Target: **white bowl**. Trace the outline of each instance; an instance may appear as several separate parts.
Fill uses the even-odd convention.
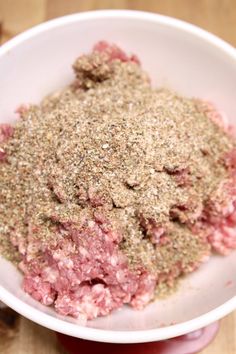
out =
[[[236,123],[236,50],[215,36],[189,24],[170,18],[150,13],[118,10],[120,11],[100,11],[77,14],[60,18],[40,25],[16,37],[0,48],[0,122],[6,122],[15,120],[14,110],[20,103],[37,102],[50,92],[64,86],[72,80],[73,76],[71,65],[78,55],[88,52],[96,41],[103,39],[116,43],[129,52],[136,53],[141,60],[143,67],[149,72],[154,84],[159,86],[164,85],[188,96],[196,96],[215,102],[220,110],[226,113],[230,121]],[[54,310],[37,303],[21,290],[21,273],[12,265],[0,257],[0,299],[22,315],[48,328],[73,336],[91,340],[119,343],[128,343],[156,341],[184,334],[207,325],[217,320],[236,308],[236,252],[227,257],[214,256],[196,272],[186,277],[177,293],[164,300],[156,301],[140,312],[127,307],[108,316],[91,321],[86,325],[71,318],[59,316]]]

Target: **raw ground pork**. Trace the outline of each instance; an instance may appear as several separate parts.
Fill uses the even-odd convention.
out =
[[[38,235],[42,233],[41,225],[34,222],[29,213],[25,217],[25,225],[27,225],[27,236],[22,238],[23,232],[18,224],[9,226],[7,233],[14,248],[19,254],[19,267],[24,274],[23,286],[25,291],[38,301],[47,306],[53,305],[60,314],[81,318],[90,319],[109,314],[112,310],[120,308],[125,304],[129,304],[136,309],[141,309],[153,299],[156,287],[163,283],[172,285],[175,278],[183,274],[193,271],[209,258],[212,250],[226,256],[236,245],[236,149],[232,144],[232,148],[222,155],[220,163],[224,166],[227,177],[220,182],[205,205],[186,203],[173,205],[168,216],[171,222],[159,222],[153,217],[147,217],[145,213],[138,213],[139,231],[143,233],[143,245],[152,252],[157,252],[159,247],[163,247],[163,252],[158,254],[160,266],[160,271],[148,267],[149,260],[132,264],[132,260],[125,249],[124,236],[114,215],[121,211],[123,200],[114,199],[111,203],[107,195],[100,195],[95,188],[80,188],[77,195],[80,205],[72,206],[69,218],[63,214],[63,204],[71,202],[57,179],[52,176],[47,185],[48,189],[45,193],[53,193],[59,207],[45,214],[44,221],[48,226],[48,230],[56,236],[44,242]],[[115,45],[109,45],[105,42],[99,42],[94,48],[94,53],[102,53],[103,57],[94,61],[85,56],[74,64],[77,77],[71,88],[80,92],[94,89],[95,82],[106,80],[113,70],[110,63],[119,61],[139,66],[139,61],[135,55],[129,56]],[[164,252],[173,252],[171,243],[172,235],[182,234],[184,228],[186,233],[183,238],[198,239],[196,247],[199,251],[196,257],[185,263],[183,259],[170,260],[169,267],[162,267],[162,257],[166,257]],[[164,167],[168,178],[173,179],[177,187],[183,190],[192,184],[190,169],[185,166],[179,168]],[[7,151],[7,144],[14,134],[14,127],[3,123],[0,127],[0,163],[5,164],[13,163]],[[227,134],[232,135],[232,128],[228,126],[210,103],[198,101],[198,108]],[[134,177],[127,180],[128,191],[138,189],[139,183]],[[31,107],[23,104],[17,111],[23,121]],[[47,104],[47,109],[52,111],[57,98],[56,94]],[[178,223],[173,232],[170,224]],[[104,212],[103,207],[109,204],[108,212]],[[101,72],[100,59],[104,61]],[[208,150],[202,153],[208,156]],[[106,142],[102,148],[106,149]]]

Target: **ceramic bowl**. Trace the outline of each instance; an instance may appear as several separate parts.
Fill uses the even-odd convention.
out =
[[[37,26],[21,34],[5,44],[0,49],[0,122],[8,122],[16,120],[14,110],[20,103],[38,102],[47,94],[62,87],[71,82],[73,75],[71,65],[78,55],[88,52],[96,42],[103,39],[117,44],[128,52],[136,53],[140,59],[143,67],[151,76],[153,85],[169,87],[184,95],[200,97],[214,102],[219,110],[224,111],[230,121],[236,124],[236,49],[215,36],[197,27],[175,19],[150,13],[122,10],[114,11],[106,10],[76,14],[56,19]],[[0,299],[19,313],[37,323],[51,329],[68,335],[91,340],[118,343],[129,343],[155,341],[178,336],[208,325],[236,309],[236,252],[226,257],[214,256],[196,272],[186,277],[182,282],[178,291],[166,299],[154,302],[141,311],[136,311],[126,306],[108,316],[91,321],[86,324],[72,318],[59,316],[52,308],[43,306],[24,293],[21,287],[22,275],[14,266],[0,257]]]

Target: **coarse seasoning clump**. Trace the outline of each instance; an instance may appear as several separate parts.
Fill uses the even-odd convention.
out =
[[[141,308],[151,301],[160,288],[172,287],[176,278],[197,268],[202,262],[206,261],[213,250],[226,254],[236,246],[236,237],[233,231],[236,225],[236,191],[234,186],[236,179],[236,158],[235,141],[229,129],[211,104],[195,99],[186,98],[166,89],[153,89],[136,56],[128,56],[116,46],[100,42],[94,48],[92,54],[80,56],[73,65],[76,79],[69,87],[44,99],[40,105],[21,106],[18,110],[20,119],[13,127],[7,124],[0,125],[0,229],[1,251],[9,259],[17,263],[24,275],[23,289],[45,305],[53,305],[60,314],[91,319],[100,315],[105,315],[127,302],[136,308]]]

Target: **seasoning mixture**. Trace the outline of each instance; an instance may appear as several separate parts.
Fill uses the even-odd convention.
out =
[[[142,70],[137,56],[128,56],[116,46],[100,41],[90,54],[79,57],[73,66],[77,78],[69,87],[44,99],[40,105],[23,105],[17,110],[21,119],[13,126],[6,124],[0,125],[0,242],[2,254],[17,264],[24,275],[23,287],[32,297],[46,305],[53,305],[60,314],[89,319],[105,315],[127,303],[140,310],[165,288],[172,287],[176,278],[193,271],[215,251],[225,255],[236,246],[236,155],[235,142],[231,130],[211,104],[195,99],[186,98],[166,89],[152,89],[148,75]]]

